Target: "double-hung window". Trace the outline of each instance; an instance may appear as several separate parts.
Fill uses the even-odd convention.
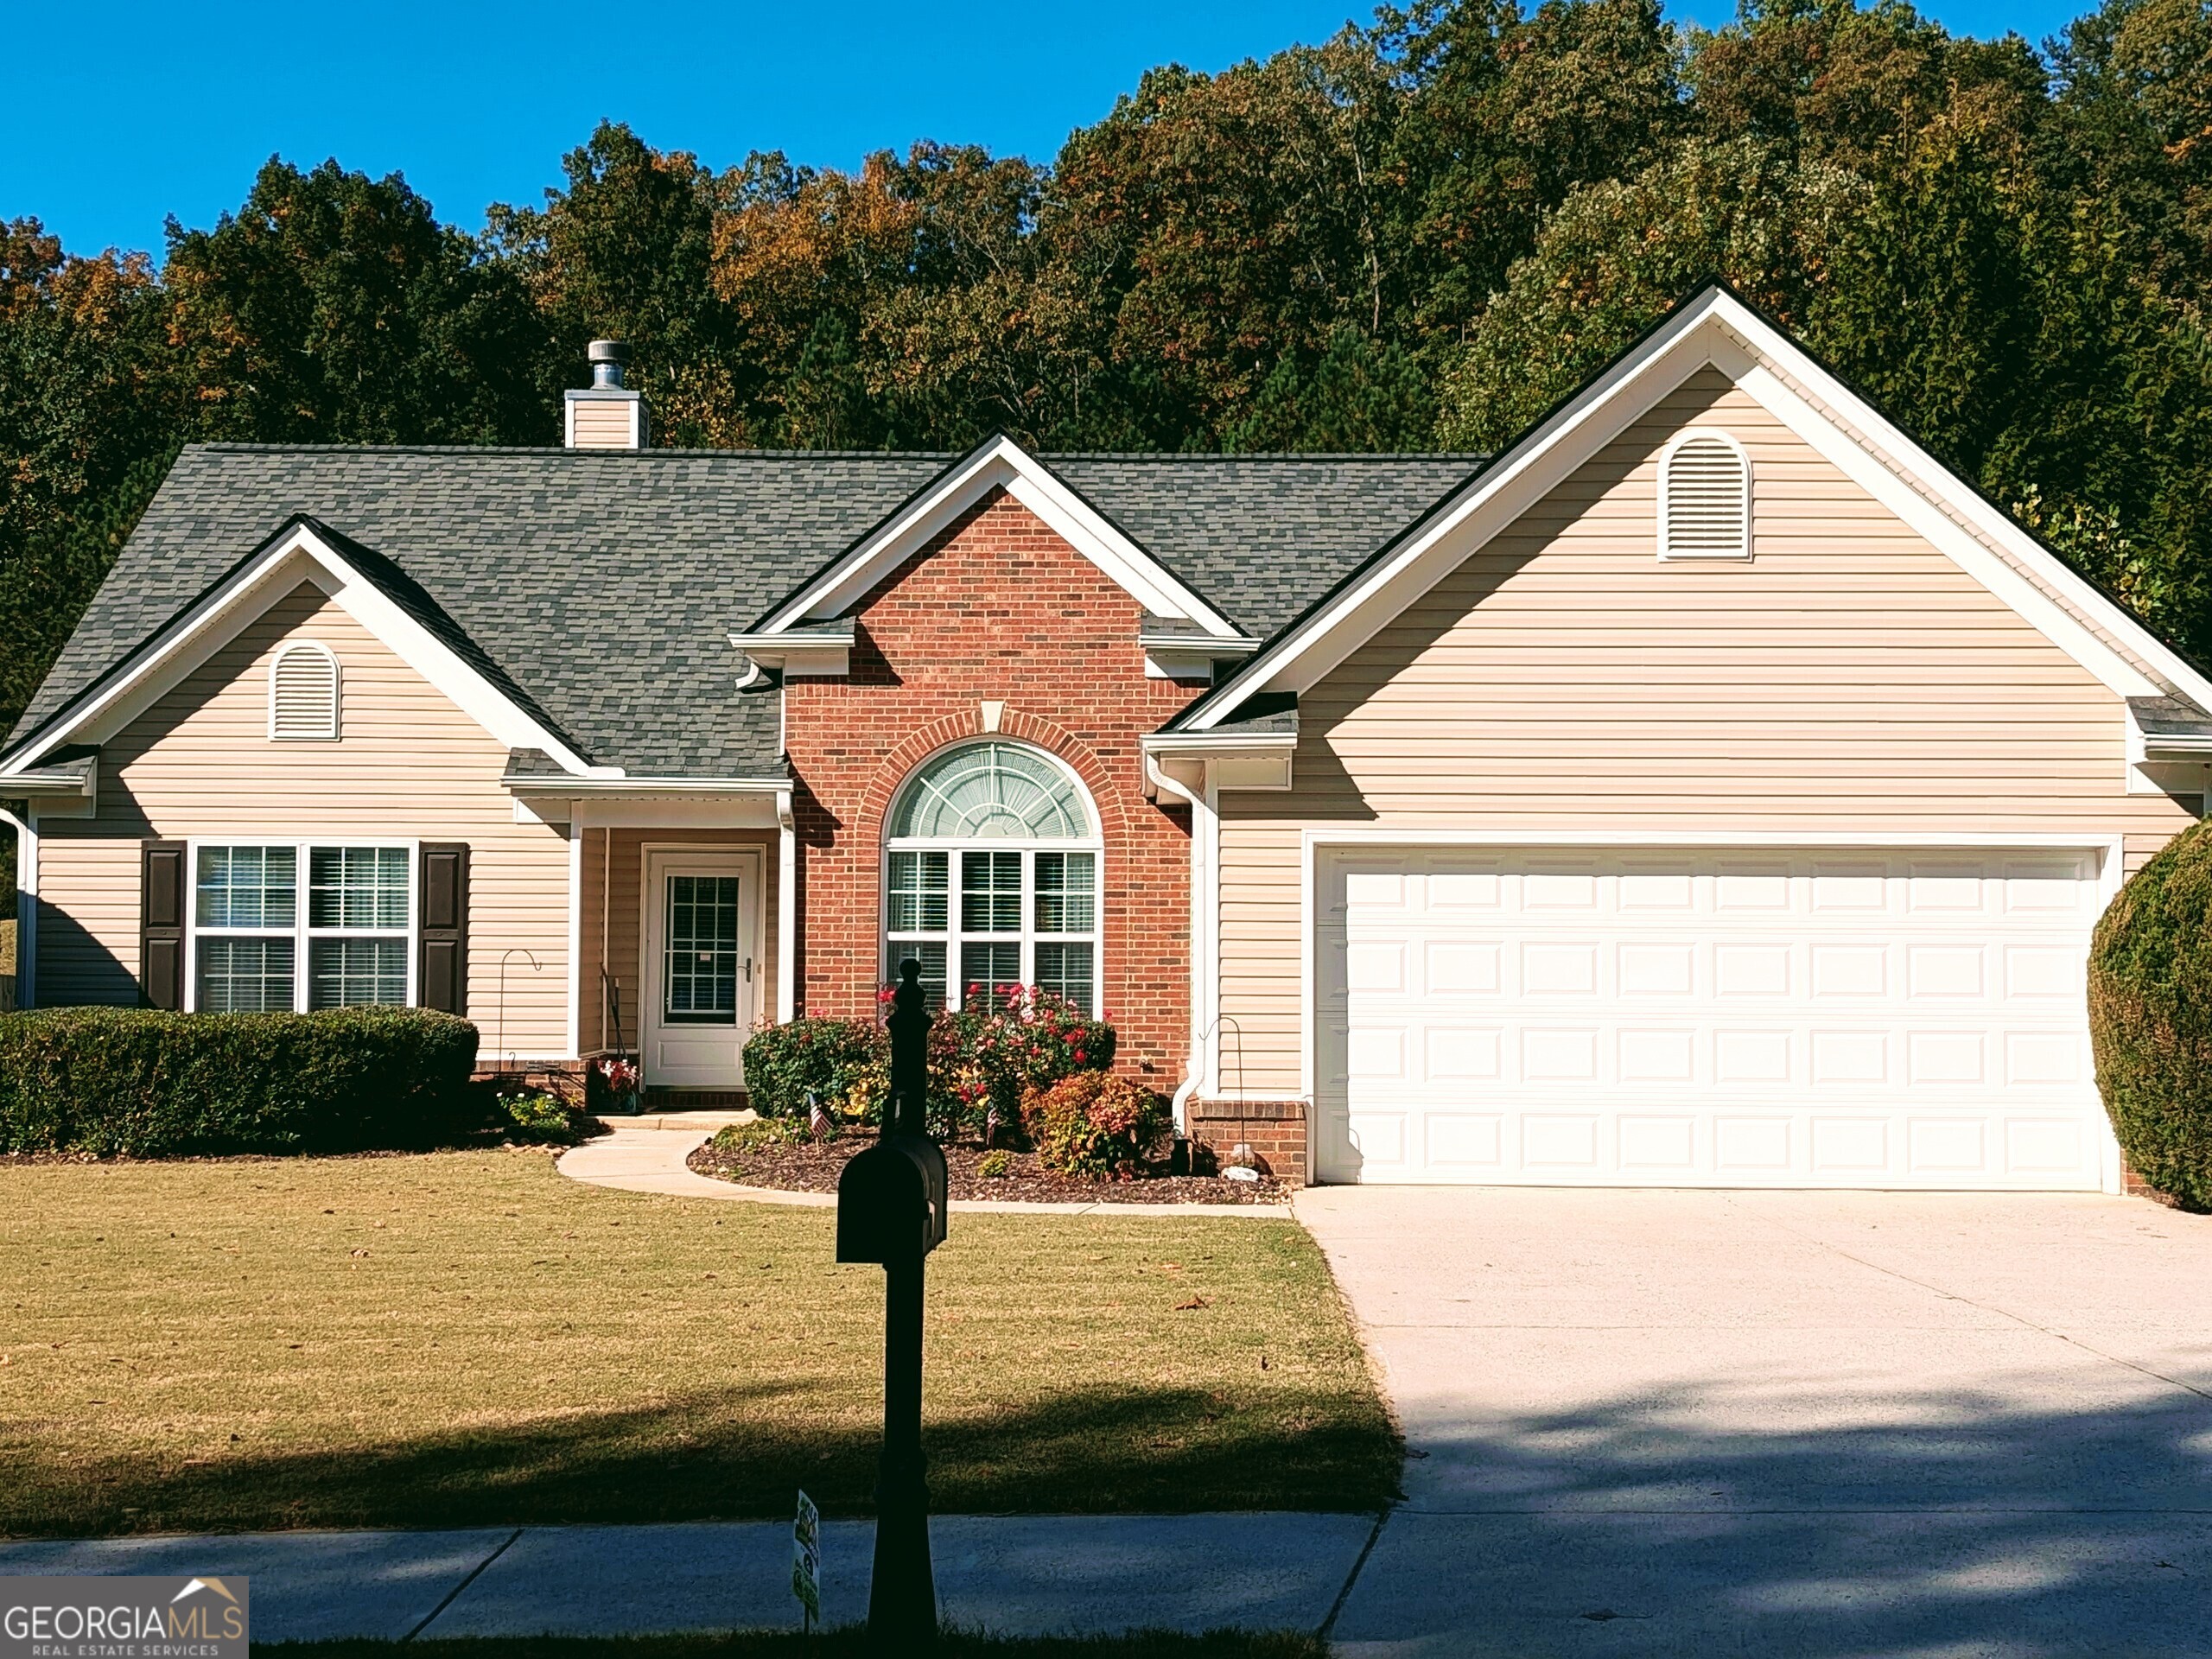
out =
[[[207,1012],[307,1010],[380,1003],[406,1005],[413,1000],[416,904],[413,848],[404,843],[251,842],[194,845],[190,950],[191,1007]]]
[[[1094,814],[1080,783],[1053,759],[1020,745],[993,740],[948,751],[926,764],[904,788],[887,824],[886,979],[896,979],[901,961],[916,960],[932,1005],[953,1007],[1029,984],[1066,997],[1095,1015],[1100,975],[1099,887],[1100,852]]]

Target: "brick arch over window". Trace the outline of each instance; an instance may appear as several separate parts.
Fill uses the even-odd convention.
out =
[[[1099,816],[1101,834],[1109,843],[1128,832],[1129,815],[1125,793],[1090,747],[1052,722],[1007,707],[995,732],[988,731],[976,710],[933,721],[910,734],[885,758],[865,791],[854,828],[879,843],[893,805],[905,783],[936,753],[959,744],[994,736],[1027,744],[1046,752],[1070,767],[1083,783]]]
[[[1133,931],[1141,926],[1149,934],[1187,928],[1187,896],[1156,894],[1138,876],[1146,861],[1138,845],[1131,793],[1090,744],[1051,721],[1011,706],[1005,708],[996,730],[989,732],[975,708],[926,722],[906,736],[877,766],[853,815],[839,834],[882,852],[887,823],[905,785],[932,756],[950,748],[991,737],[1023,743],[1052,755],[1074,772],[1088,793],[1097,817],[1100,849],[1098,897],[1100,913],[1099,1010],[1116,1016],[1128,1067],[1147,1077],[1165,1077],[1180,1060],[1180,1033],[1150,1030],[1157,1019],[1131,1023],[1124,1013],[1139,1004],[1139,963],[1132,946]],[[879,890],[876,927],[883,926],[883,896]],[[1158,978],[1157,966],[1143,967],[1145,982]],[[1147,905],[1158,905],[1160,914],[1137,912]]]

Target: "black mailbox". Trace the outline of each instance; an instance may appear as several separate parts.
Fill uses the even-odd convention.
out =
[[[854,1156],[846,1165],[838,1184],[836,1260],[841,1262],[891,1265],[918,1261],[942,1243],[946,1234],[947,1169],[943,1149],[933,1141],[915,1135],[885,1139]]]

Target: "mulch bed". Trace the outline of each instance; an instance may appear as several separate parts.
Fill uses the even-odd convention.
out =
[[[999,1199],[1060,1203],[1152,1204],[1202,1203],[1242,1205],[1281,1203],[1287,1192],[1274,1177],[1263,1175],[1257,1182],[1234,1181],[1217,1176],[1173,1176],[1161,1173],[1116,1183],[1069,1179],[1040,1167],[1035,1154],[1013,1153],[1014,1169],[1007,1176],[984,1179],[976,1169],[986,1151],[976,1144],[946,1146],[950,1196],[956,1199]],[[698,1173],[747,1185],[799,1192],[834,1192],[845,1162],[875,1139],[872,1131],[848,1129],[829,1141],[802,1141],[723,1147],[710,1142],[690,1154],[690,1167]]]

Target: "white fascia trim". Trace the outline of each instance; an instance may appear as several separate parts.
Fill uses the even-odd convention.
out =
[[[511,794],[533,796],[619,798],[632,795],[772,795],[791,790],[789,779],[706,779],[617,776],[565,777],[539,775],[503,780]]]
[[[4,790],[5,794],[16,798],[66,801],[94,799],[96,791],[97,766],[96,761],[82,779],[58,779],[16,775],[10,776]]]
[[[1175,732],[1148,734],[1141,738],[1141,751],[1147,754],[1215,756],[1251,753],[1277,753],[1294,752],[1299,739],[1295,733],[1224,734],[1215,732]]]
[[[391,601],[307,527],[301,524],[175,620],[126,669],[60,727],[54,728],[0,761],[0,778],[24,770],[51,748],[90,734],[94,741],[124,724],[219,649],[301,579],[311,581],[417,673],[508,748],[537,748],[579,777],[619,776],[619,769],[593,767]]]
[[[991,487],[1002,488],[1154,615],[1185,619],[1223,638],[1244,638],[1240,631],[1089,505],[1012,440],[1001,436],[982,447],[782,606],[752,638],[778,633],[810,619],[834,619],[863,595],[885,572],[943,530]]]
[[[1138,637],[1139,646],[1149,651],[1201,652],[1213,658],[1250,654],[1259,649],[1262,641],[1247,635],[1226,637],[1197,636],[1185,633],[1141,632]]]
[[[842,629],[830,629],[816,625],[799,632],[764,631],[747,632],[730,632],[727,637],[730,645],[748,654],[773,653],[809,649],[849,649],[856,641],[856,630],[850,626]]]
[[[1193,729],[1209,729],[1262,690],[1306,690],[1446,574],[1514,521],[1612,436],[1708,361],[1720,367],[1796,432],[2120,696],[2153,695],[2164,690],[2080,620],[2088,615],[2202,706],[2212,709],[2212,683],[1965,484],[1728,294],[1714,291],[1687,306],[1470,485],[1433,524],[1257,658],[1262,669],[1193,721]],[[2031,568],[2046,588],[2009,562]],[[1815,409],[1793,381],[1827,406]]]

